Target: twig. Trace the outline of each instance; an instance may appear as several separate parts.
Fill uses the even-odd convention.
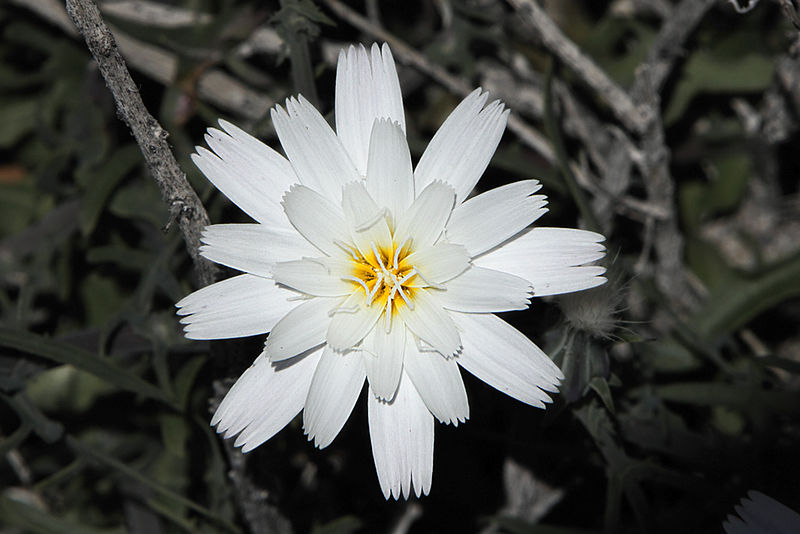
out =
[[[401,62],[414,68],[427,75],[454,93],[463,96],[467,95],[474,89],[465,80],[449,73],[443,68],[433,63],[406,43],[385,30],[375,25],[339,0],[324,0],[325,4],[343,20],[374,38],[386,42],[391,47],[393,55]],[[544,136],[522,120],[518,116],[511,114],[508,121],[508,129],[515,133],[522,142],[536,151],[551,164],[557,165],[557,160],[555,154],[548,141]]]
[[[634,82],[630,92],[634,105],[639,106],[647,101],[646,91],[660,93],[667,78],[674,67],[675,62],[683,54],[683,45],[708,10],[714,5],[716,0],[684,0],[674,8],[672,16],[666,20],[653,43],[643,64],[638,68]]]
[[[86,42],[115,101],[119,115],[129,126],[141,150],[150,171],[157,183],[173,217],[177,219],[188,250],[194,262],[200,282],[205,285],[213,281],[216,269],[213,264],[199,255],[201,230],[210,222],[204,207],[179,167],[166,141],[167,133],[145,108],[138,91],[118,50],[114,39],[104,22],[97,7],[92,0],[66,0],[67,11]]]
[[[664,23],[651,48],[645,61],[637,68],[636,75],[631,91],[631,97],[638,108],[644,110],[651,119],[642,137],[641,151],[644,157],[638,162],[649,202],[669,216],[652,222],[652,242],[656,257],[655,283],[665,295],[669,295],[685,310],[690,310],[697,306],[697,298],[690,285],[683,262],[684,239],[678,227],[675,205],[675,182],[670,172],[669,165],[670,154],[665,142],[663,126],[660,116],[660,92],[682,51],[683,45],[706,13],[714,4],[716,0],[682,0],[674,10],[673,16]]]
[[[522,17],[537,33],[541,39],[544,46],[569,68],[578,74],[585,83],[603,99],[620,121],[630,130],[637,133],[642,133],[647,128],[650,118],[642,113],[624,90],[620,87],[570,40],[547,15],[541,7],[533,0],[508,0]]]

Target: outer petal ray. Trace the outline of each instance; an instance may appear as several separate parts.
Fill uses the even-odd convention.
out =
[[[282,156],[276,155],[279,160],[264,164],[264,169],[253,170],[254,162],[260,159],[252,153],[252,149],[237,147],[238,151],[244,154],[234,156],[229,146],[236,143],[220,142],[226,135],[213,129],[211,139],[216,139],[215,144],[224,154],[224,159],[203,147],[197,147],[197,153],[191,155],[191,159],[215,187],[242,210],[258,222],[272,226],[287,227],[287,220],[274,205],[282,190],[275,195],[276,190],[283,188],[284,183],[297,181],[296,176],[286,160]],[[236,158],[247,158],[254,157],[247,166],[241,166]],[[274,172],[274,177],[265,175],[265,169]]]
[[[428,352],[421,353],[415,346],[411,345],[407,349],[404,368],[406,374],[411,380],[423,401],[430,411],[440,422],[457,426],[459,422],[465,422],[469,417],[469,404],[456,359],[445,359],[440,354]]]
[[[186,337],[190,339],[219,339],[249,336],[269,332],[281,317],[297,306],[297,302],[291,301],[295,293],[279,287],[271,280],[247,274],[234,277],[205,287],[189,295],[177,303],[178,314],[186,316],[180,320],[185,326]]]
[[[271,116],[282,145],[301,183],[320,193],[336,203],[341,199],[341,185],[359,178],[359,174],[345,149],[336,135],[318,111],[300,95],[297,99],[291,98],[286,100],[286,110],[278,106],[272,110]]]
[[[563,374],[544,352],[520,332],[497,317],[489,314],[470,314],[452,313],[453,318],[460,330],[465,347],[455,360],[468,371],[491,386],[524,403],[541,408],[551,400],[544,391],[557,391],[557,386],[563,378]]]
[[[495,101],[483,108],[488,95],[479,88],[466,97],[456,108],[438,130],[423,154],[415,170],[416,189],[420,190],[435,180],[441,180],[453,186],[459,203],[465,199],[485,170],[499,143],[506,125],[508,114],[500,101]]]
[[[473,265],[461,275],[445,283],[445,290],[436,292],[437,299],[445,309],[463,312],[478,313],[496,313],[500,312],[525,309],[529,306],[532,288],[528,281],[517,276],[503,272],[479,267]]]
[[[469,250],[471,256],[476,256],[496,246],[515,235],[546,212],[546,196],[532,194],[542,187],[537,180],[525,180],[493,189],[468,200],[454,209],[446,230],[446,234],[449,241],[462,244]]]
[[[262,354],[249,369],[244,372],[224,398],[210,423],[217,426],[217,432],[225,432],[225,437],[229,438],[239,434],[234,446],[241,446],[246,453],[269,439],[292,420],[301,410],[306,399],[313,375],[322,349],[277,368]]]
[[[601,243],[604,239],[603,235],[582,230],[563,228],[534,228],[526,231],[499,247],[472,261],[476,265],[503,271],[519,276],[529,281],[533,287],[534,296],[544,296],[582,290],[601,285],[606,280],[601,276],[606,270],[599,266],[585,266],[584,264],[600,259],[605,253],[605,248]]]
[[[415,495],[428,494],[431,485],[433,464],[434,428],[433,418],[408,377],[403,375],[395,398],[390,404],[379,400],[375,394],[368,395],[368,416],[373,455],[377,473],[384,496],[388,499],[390,495],[396,499],[410,496],[412,485]]]
[[[309,440],[314,440],[315,446],[321,449],[329,445],[343,427],[351,412],[362,388],[366,376],[362,360],[357,354],[338,354],[326,346],[318,363],[308,394],[303,415],[303,424]]]
[[[271,276],[274,264],[281,261],[316,254],[315,249],[292,228],[279,228],[258,224],[220,224],[207,226],[204,230],[201,240],[203,244],[200,249],[201,254],[206,258],[217,263],[242,271],[265,277]]]
[[[385,43],[381,49],[374,43],[369,53],[361,45],[340,51],[337,68],[335,102],[336,131],[361,176],[366,174],[371,132],[376,119],[387,118],[398,123],[401,131],[405,133],[405,124],[401,92],[393,58],[389,48]]]

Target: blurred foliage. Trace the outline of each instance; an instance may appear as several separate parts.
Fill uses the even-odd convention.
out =
[[[799,510],[797,451],[800,440],[800,241],[796,109],[786,105],[788,134],[768,141],[734,110],[759,110],[776,89],[776,65],[790,55],[795,34],[775,3],[764,2],[745,17],[718,5],[703,21],[686,45],[663,94],[662,109],[676,190],[674,209],[686,239],[685,268],[702,296],[697,310],[682,312],[641,265],[648,255],[647,226],[619,211],[607,236],[614,274],[607,288],[557,307],[546,301],[506,318],[547,350],[568,376],[553,406],[543,412],[521,405],[466,375],[473,420],[457,430],[439,425],[432,495],[411,503],[383,501],[374,472],[363,407],[358,407],[335,444],[321,452],[308,445],[296,423],[248,456],[246,470],[230,471],[242,459],[209,428],[210,400],[224,390],[221,380],[239,375],[257,353],[261,339],[213,343],[189,342],[183,338],[172,305],[195,287],[190,259],[136,147],[81,40],[17,0],[0,4],[0,452],[0,530],[14,533],[247,532],[250,500],[275,519],[255,526],[261,532],[355,533],[364,532],[462,532],[548,533],[714,531],[747,489],[758,489]],[[116,11],[107,20],[136,41],[161,48],[176,64],[175,80],[165,85],[144,71],[132,71],[147,106],[169,132],[174,152],[216,222],[244,221],[244,216],[207,184],[188,158],[207,126],[224,116],[276,145],[266,109],[247,114],[200,97],[196,79],[211,68],[221,69],[243,86],[276,102],[300,90],[326,112],[332,109],[335,52],[341,44],[370,40],[312,0],[252,1],[179,0],[161,3],[173,13],[194,13],[191,21],[168,26],[167,19],[146,22]],[[542,72],[550,60],[503,2],[473,0],[462,2],[367,3],[387,30],[477,87],[489,59],[510,70],[518,53]],[[579,190],[567,159],[585,160],[584,149],[561,128],[549,90],[553,82],[566,83],[590,106],[597,106],[573,74],[555,70],[548,77],[547,117],[524,116],[557,144],[561,166],[553,169],[508,132],[480,187],[484,189],[522,178],[540,177],[552,202],[543,224],[573,226],[592,218],[591,192]],[[659,30],[658,17],[620,8],[625,2],[574,1],[550,8],[560,26],[618,82],[628,87]],[[414,159],[459,99],[415,71],[400,68]],[[545,507],[546,489],[520,504],[520,491],[503,472],[509,458],[521,465],[532,480],[562,492]],[[248,39],[263,29],[279,44],[254,46]],[[586,313],[604,327],[586,330]],[[60,2],[42,3],[46,10],[63,9]]]

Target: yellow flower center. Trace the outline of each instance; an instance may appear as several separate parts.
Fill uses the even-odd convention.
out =
[[[352,274],[343,278],[356,283],[356,290],[364,292],[364,304],[368,307],[376,306],[384,310],[387,330],[390,328],[391,318],[401,303],[413,310],[414,306],[413,299],[415,293],[420,287],[417,279],[422,277],[417,270],[407,259],[412,250],[407,239],[399,244],[393,240],[387,245],[378,245],[373,242],[369,243],[371,250],[365,255],[355,249],[351,249],[352,261]]]

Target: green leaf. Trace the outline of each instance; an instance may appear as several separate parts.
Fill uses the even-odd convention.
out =
[[[4,103],[0,108],[0,148],[6,149],[11,147],[24,136],[33,130],[36,123],[37,112],[39,108],[39,102],[35,99],[17,100]]]
[[[162,440],[167,451],[168,451],[178,458],[184,458],[186,455],[186,445],[189,434],[189,427],[187,422],[181,415],[169,413],[164,413],[159,415],[159,422],[162,436]]]
[[[11,435],[0,440],[0,457],[5,458],[10,451],[20,446],[30,434],[33,428],[29,423],[23,422]]]
[[[634,345],[640,358],[651,367],[658,372],[669,373],[682,373],[694,370],[700,367],[702,363],[700,359],[694,355],[691,351],[673,339],[666,338],[662,340],[638,343]]]
[[[757,389],[751,386],[711,382],[686,382],[663,385],[655,387],[655,394],[665,401],[704,406],[726,406],[738,409],[744,412],[749,412],[754,410],[770,413],[778,413],[795,414],[800,413],[800,395],[793,392],[776,391]]]
[[[609,385],[605,378],[599,377],[593,377],[589,383],[589,387],[597,393],[607,410],[613,415],[616,413],[612,396]]]
[[[796,253],[793,257],[765,269],[749,278],[732,281],[714,289],[703,307],[690,322],[695,332],[705,341],[713,341],[719,337],[735,331],[760,314],[788,298],[800,295],[800,253]]]
[[[89,235],[94,229],[100,214],[105,208],[107,199],[119,183],[142,159],[141,153],[137,145],[129,144],[113,152],[100,167],[89,171],[84,170],[80,176],[76,175],[76,179],[84,186],[86,193],[82,199],[79,218],[81,230],[84,236]]]
[[[682,116],[695,96],[701,93],[742,93],[763,91],[771,82],[774,69],[774,60],[769,56],[753,53],[727,56],[701,48],[690,56],[684,67],[664,113],[664,124],[669,125]]]
[[[164,486],[146,475],[116,459],[101,452],[95,447],[84,443],[72,436],[67,436],[67,445],[79,456],[86,459],[100,464],[116,471],[120,474],[148,488],[156,493],[198,513],[214,521],[228,532],[239,533],[239,528],[220,518],[211,511]]]
[[[159,400],[173,406],[171,399],[167,398],[161,390],[128,371],[119,367],[107,359],[65,343],[31,333],[0,326],[0,345],[45,358],[63,364],[69,364],[94,375],[122,389],[136,393],[145,397]]]
[[[41,409],[46,412],[69,412],[78,414],[87,411],[99,397],[117,391],[114,385],[94,375],[70,365],[62,365],[44,371],[29,381],[27,392],[33,402]]]
[[[13,396],[0,395],[15,411],[23,423],[23,425],[29,425],[40,438],[47,443],[53,443],[62,437],[64,431],[63,425],[50,419],[42,413],[36,405],[34,405],[25,393],[20,392]]]
[[[23,495],[16,491],[11,494],[7,493],[0,497],[0,523],[8,527],[21,529],[23,532],[39,534],[126,534],[123,526],[108,529],[102,529],[80,524],[55,516],[40,508],[22,502]],[[29,502],[35,502],[34,497],[30,496]]]
[[[206,356],[197,356],[184,364],[177,373],[174,380],[175,395],[178,403],[184,410],[187,407],[190,393],[198,373],[207,360]]]

